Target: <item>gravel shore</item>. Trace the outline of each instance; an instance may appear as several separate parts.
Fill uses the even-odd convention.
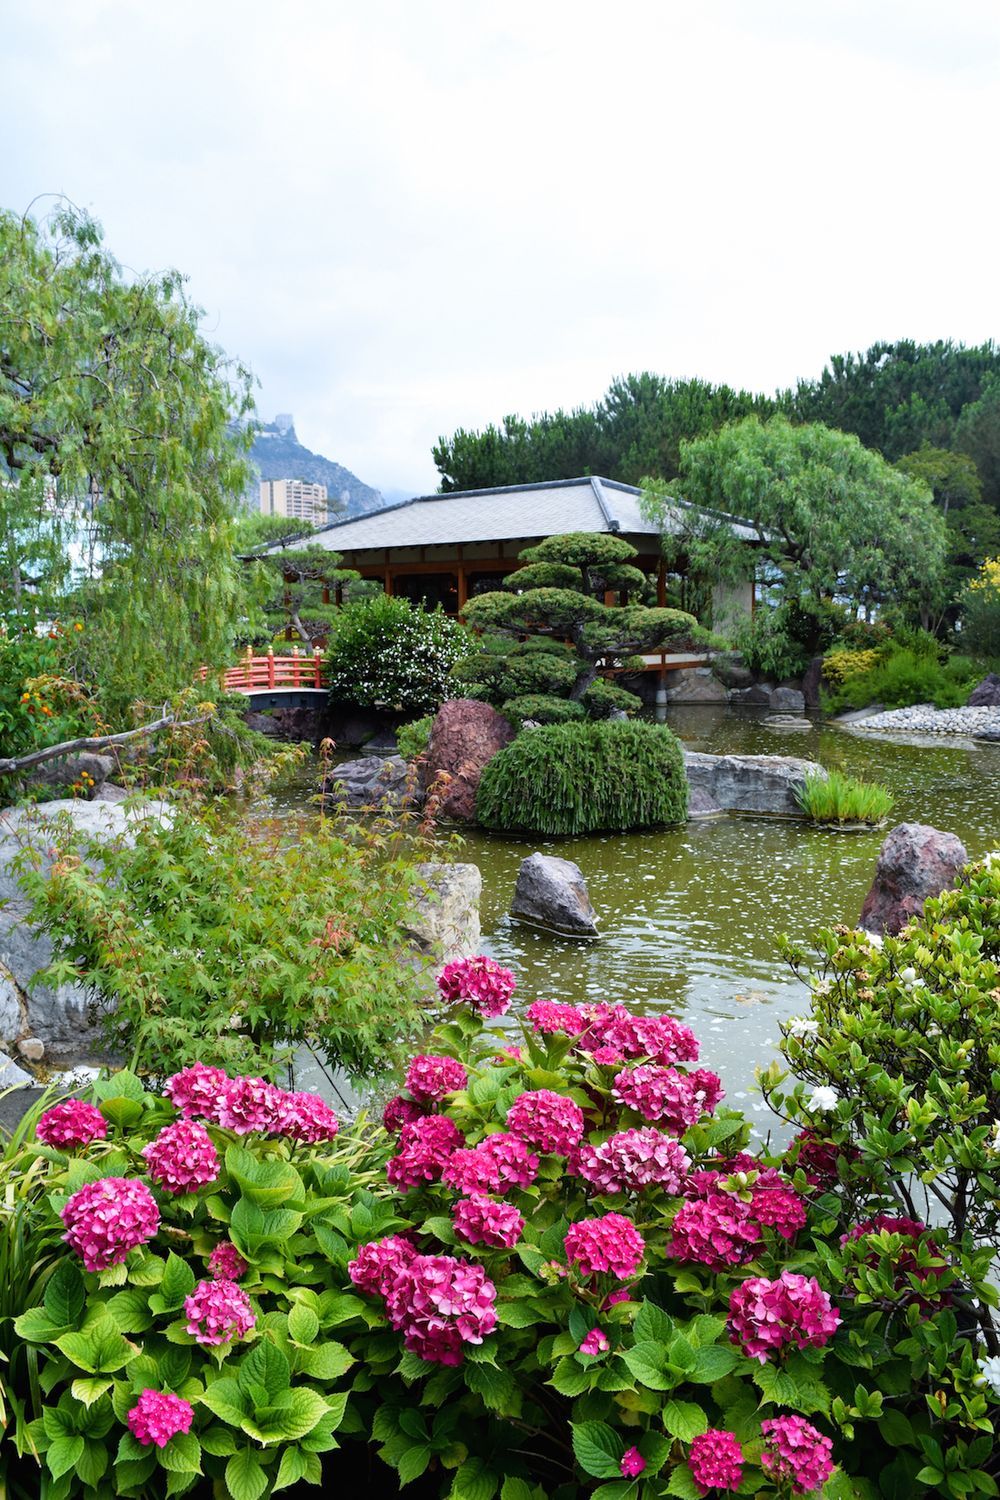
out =
[[[914,734],[955,735],[1000,740],[1000,707],[966,707],[950,709],[936,709],[932,704],[921,704],[899,709],[880,712],[855,721],[850,727],[861,732],[872,730]]]

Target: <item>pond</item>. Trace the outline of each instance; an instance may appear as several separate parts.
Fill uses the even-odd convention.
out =
[[[620,1001],[641,1009],[665,1008],[691,1025],[702,1042],[702,1060],[721,1074],[729,1100],[763,1122],[773,1121],[754,1091],[754,1070],[775,1055],[779,1020],[804,1011],[807,990],[787,969],[776,950],[779,934],[806,943],[817,928],[858,919],[884,832],[840,834],[785,820],[720,817],[669,830],[563,840],[515,841],[470,830],[461,857],[479,864],[483,875],[483,949],[517,971],[522,1004],[537,998]],[[888,786],[897,799],[891,822],[921,821],[958,834],[973,857],[1000,844],[1000,745],[962,741],[909,742],[858,734],[817,719],[809,732],[776,733],[753,711],[689,706],[669,711],[668,722],[688,748],[716,753],[799,755]],[[599,916],[601,936],[597,942],[562,939],[513,923],[507,916],[519,864],[534,849],[568,858],[580,865]]]

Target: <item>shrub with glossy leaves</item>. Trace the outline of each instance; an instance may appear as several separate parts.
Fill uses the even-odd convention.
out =
[[[474,648],[472,638],[463,626],[440,610],[430,611],[415,607],[403,598],[379,595],[346,605],[340,612],[326,652],[326,678],[332,699],[365,707],[382,705],[417,714],[432,712],[449,696],[448,675],[451,668]]]

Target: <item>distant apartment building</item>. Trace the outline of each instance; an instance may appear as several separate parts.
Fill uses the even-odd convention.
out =
[[[315,525],[327,524],[329,508],[326,485],[295,479],[269,479],[260,481],[260,513],[283,516]]]

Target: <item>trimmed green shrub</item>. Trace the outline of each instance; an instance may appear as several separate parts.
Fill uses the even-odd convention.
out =
[[[407,761],[415,760],[426,751],[434,718],[431,714],[401,726],[396,732],[396,737],[398,753]]]
[[[567,723],[584,719],[585,707],[579,702],[543,694],[526,694],[509,699],[502,703],[500,711],[515,726],[520,727],[527,721],[534,721],[543,725]]]
[[[797,799],[801,807],[814,822],[832,824],[866,823],[876,826],[893,810],[896,801],[886,787],[876,784],[870,784],[833,770],[826,777],[815,772],[808,775]]]
[[[643,722],[601,721],[546,726],[521,735],[485,766],[477,797],[477,817],[485,827],[513,832],[571,835],[608,830],[625,830],[683,822],[686,816],[688,791],[680,743],[666,726]]]
[[[589,685],[582,697],[582,701],[590,715],[595,718],[608,717],[613,710],[617,709],[631,715],[641,711],[643,701],[635,694],[605,679],[599,678]]]
[[[936,650],[930,653],[922,642],[900,646],[893,642],[878,653],[878,658],[868,671],[849,673],[824,699],[825,705],[831,712],[863,707],[878,702],[887,708],[904,707],[919,703],[932,703],[940,709],[962,706],[981,675],[969,658],[958,655],[947,657],[946,650],[935,643]],[[839,663],[844,653],[837,653],[832,660]]]
[[[463,626],[440,610],[426,611],[401,598],[381,595],[344,606],[327,650],[326,675],[332,699],[365,707],[384,705],[420,714],[436,708],[449,696],[449,672],[455,664],[474,649],[474,642]]]

